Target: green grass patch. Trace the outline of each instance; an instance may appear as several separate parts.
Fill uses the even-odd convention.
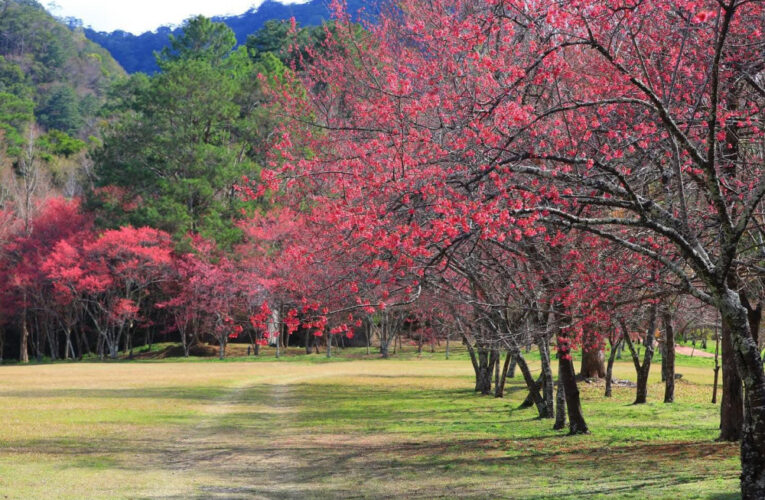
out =
[[[663,387],[658,378],[660,355],[655,358],[647,405],[633,406],[634,388],[616,387],[612,399],[603,398],[603,384],[580,383],[582,406],[592,434],[568,437],[565,431],[552,431],[552,421],[537,419],[535,409],[518,410],[526,392],[520,376],[509,381],[504,399],[474,394],[472,370],[466,353],[457,351],[446,361],[443,353],[419,352],[409,346],[396,360],[367,359],[366,348],[345,349],[330,361],[322,354],[305,357],[292,349],[278,361],[264,355],[259,359],[195,362],[150,361],[0,367],[0,402],[4,409],[4,426],[0,427],[0,489],[7,498],[374,498],[387,497],[420,498],[738,498],[738,445],[717,443],[719,407],[710,404],[713,360],[677,356],[678,372],[685,374],[676,389],[676,404],[661,404]],[[626,356],[614,366],[616,378],[635,380],[634,368]],[[527,353],[533,372],[539,372],[537,353]]]

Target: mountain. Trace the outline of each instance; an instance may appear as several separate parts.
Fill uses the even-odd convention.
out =
[[[161,27],[155,31],[136,35],[124,31],[98,32],[88,28],[84,29],[85,35],[92,41],[107,49],[128,73],[142,72],[152,74],[158,70],[153,53],[168,45],[169,35],[179,36],[181,28]],[[223,22],[233,30],[239,44],[244,44],[248,35],[258,30],[269,20],[287,20],[293,17],[300,26],[316,26],[330,19],[329,0],[315,0],[302,4],[286,5],[273,0],[267,0],[256,9],[252,9],[242,15],[212,18],[217,22]],[[348,0],[348,12],[357,13],[364,7],[366,14],[373,15],[378,11],[377,2],[373,0]]]
[[[6,119],[0,118],[0,130],[7,141],[20,142],[18,135],[25,128],[24,124],[32,119],[45,130],[58,130],[73,136],[86,137],[95,130],[96,115],[112,82],[125,75],[124,71],[106,50],[87,39],[82,30],[73,30],[50,15],[41,4],[33,0],[0,0],[0,112]]]

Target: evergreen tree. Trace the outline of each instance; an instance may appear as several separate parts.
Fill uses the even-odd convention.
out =
[[[233,187],[245,176],[257,172],[256,160],[263,156],[264,138],[270,131],[269,117],[261,110],[258,73],[263,71],[277,74],[285,69],[276,58],[268,64],[253,64],[243,47],[235,51],[233,33],[224,25],[199,17],[187,22],[187,29],[172,43],[172,47],[157,56],[163,72],[150,78],[138,77],[122,85],[121,91],[130,90],[114,106],[122,114],[106,135],[103,146],[94,154],[99,186],[117,186],[127,194],[125,198],[93,197],[93,202],[101,206],[110,225],[128,222],[137,225],[148,225],[167,231],[181,241],[188,233],[204,235],[227,247],[239,240],[240,232],[234,223],[243,207]]]

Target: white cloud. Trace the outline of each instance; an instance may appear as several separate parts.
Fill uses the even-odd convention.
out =
[[[261,4],[264,0],[217,0],[212,2],[208,0],[133,0],[129,1],[113,0],[55,0],[47,6],[54,15],[62,17],[73,17],[81,19],[85,26],[91,26],[98,31],[113,31],[119,29],[137,34],[153,30],[162,25],[177,25],[190,17],[201,14],[207,16],[241,14]],[[297,3],[301,0],[280,0],[284,3]]]

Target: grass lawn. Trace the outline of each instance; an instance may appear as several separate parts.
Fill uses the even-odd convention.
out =
[[[678,356],[678,371],[684,374],[676,389],[676,404],[661,404],[662,390],[655,367],[647,405],[633,406],[634,388],[615,388],[614,399],[604,400],[602,385],[581,384],[584,412],[593,434],[575,437],[551,430],[552,422],[538,420],[534,409],[516,410],[525,393],[520,376],[510,382],[505,400],[474,395],[472,369],[463,353],[446,362],[442,353],[388,360],[366,359],[361,350],[344,350],[342,362],[326,362],[323,355],[250,361],[80,363],[0,367],[0,399],[4,420],[0,430],[0,498],[375,498],[379,497],[430,498],[738,498],[738,445],[716,443],[719,408],[710,404],[713,361]],[[634,380],[634,368],[624,360],[616,365],[615,377]]]

